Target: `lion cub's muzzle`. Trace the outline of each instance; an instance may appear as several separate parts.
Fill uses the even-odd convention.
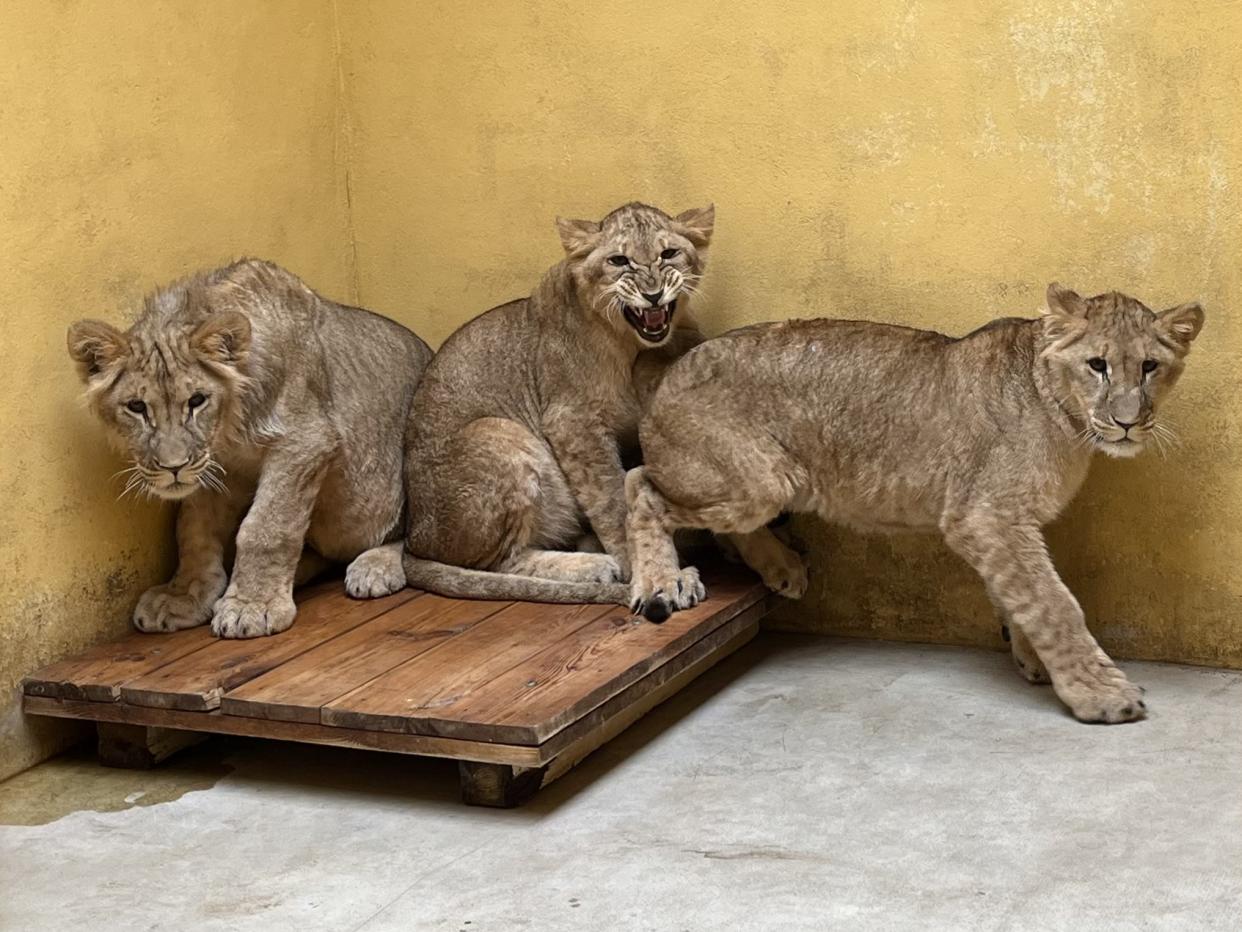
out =
[[[666,303],[652,306],[642,309],[634,308],[627,304],[622,305],[625,318],[644,341],[655,343],[662,341],[668,335],[678,301],[674,298]]]
[[[207,467],[210,457],[205,455],[198,459],[177,464],[167,464],[156,462],[141,466],[141,472],[147,489],[158,497],[170,500],[178,500],[184,498],[204,485],[203,474]]]

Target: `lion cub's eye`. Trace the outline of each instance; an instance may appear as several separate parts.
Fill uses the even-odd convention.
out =
[[[200,392],[195,392],[188,400],[188,405],[191,411],[204,404],[206,400],[206,396]]]
[[[660,257],[665,260],[669,260],[675,258],[678,254],[680,250],[676,248],[666,248],[660,253]]]
[[[612,266],[622,267],[630,265],[630,261],[625,255],[614,255],[607,258],[607,260]]]
[[[128,410],[136,414],[144,414],[148,408],[143,401],[136,399],[128,401],[126,405]]]
[[[1105,373],[1107,370],[1107,363],[1102,357],[1092,357],[1087,360],[1087,365],[1094,371],[1098,373]]]
[[[1156,370],[1159,364],[1154,360],[1150,359],[1143,360],[1142,367],[1141,366],[1143,374],[1148,374]]]

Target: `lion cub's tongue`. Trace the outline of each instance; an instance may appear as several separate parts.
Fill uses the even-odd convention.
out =
[[[655,330],[661,328],[665,325],[667,314],[666,308],[662,307],[643,309],[642,316],[644,327],[650,330]]]

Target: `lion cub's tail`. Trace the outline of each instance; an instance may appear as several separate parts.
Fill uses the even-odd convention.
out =
[[[407,585],[447,597],[471,599],[557,603],[592,603],[628,605],[630,588],[624,583],[565,582],[514,574],[466,568],[415,557],[406,552],[402,557]]]

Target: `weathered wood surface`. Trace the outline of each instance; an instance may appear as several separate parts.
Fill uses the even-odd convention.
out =
[[[26,712],[101,722],[100,755],[121,766],[149,766],[199,733],[245,735],[458,759],[462,762],[463,796],[482,805],[511,805],[551,780],[753,636],[771,598],[758,581],[739,570],[715,568],[705,572],[709,600],[659,626],[634,618],[621,606],[518,603],[455,600],[409,590],[378,600],[352,600],[335,580],[299,592],[299,616],[290,630],[274,637],[235,641],[216,640],[205,627],[166,635],[134,634],[48,667],[24,680]]]
[[[128,704],[196,711],[218,708],[224,693],[279,666],[305,652],[345,633],[420,595],[413,590],[406,590],[377,600],[357,600],[349,598],[337,583],[328,591],[319,591],[301,601],[294,626],[275,636],[234,640],[219,640],[122,684],[120,698]]]

